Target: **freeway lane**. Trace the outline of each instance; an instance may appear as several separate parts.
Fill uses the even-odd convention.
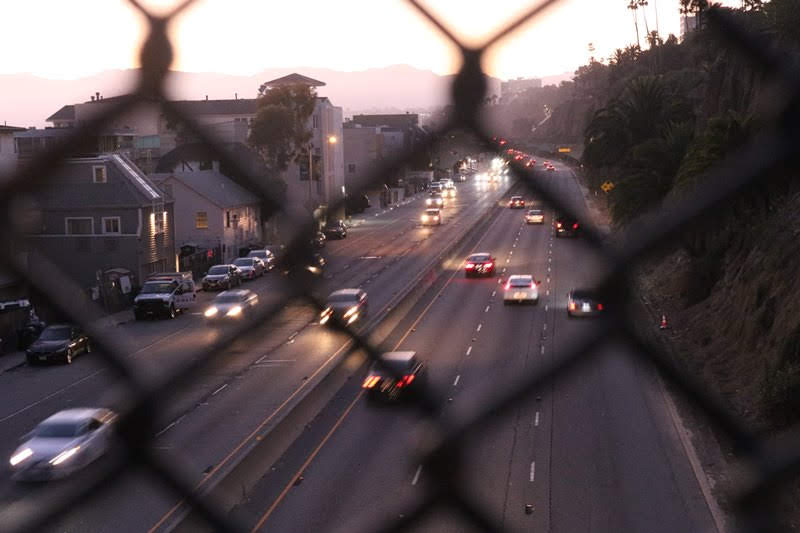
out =
[[[224,353],[224,362],[214,368],[189,390],[181,393],[177,407],[165,408],[164,431],[157,445],[167,453],[178,452],[176,459],[198,480],[205,479],[241,440],[263,425],[268,414],[272,413],[327,361],[344,340],[322,328],[306,325],[316,316],[312,310],[290,305],[279,327],[264,326],[244,337]],[[449,222],[439,228],[420,228],[418,222],[420,208],[413,203],[389,213],[391,222],[368,222],[354,229],[348,239],[329,243],[332,279],[325,279],[320,294],[341,286],[364,284],[370,294],[372,310],[380,309],[422,266],[428,257],[463,229],[481,211],[495,204],[501,193],[496,188],[487,190],[466,184],[461,187],[456,205],[448,208]],[[53,528],[60,531],[140,531],[155,523],[176,501],[137,476],[100,497],[101,504],[75,513]],[[11,450],[17,436],[29,430],[35,422],[64,405],[113,404],[112,387],[107,379],[93,375],[92,358],[79,358],[69,370],[74,372],[83,361],[85,381],[15,416],[7,417],[0,427],[4,435],[3,444]],[[191,322],[184,334],[174,335],[139,354],[147,372],[157,372],[175,363],[175,359],[188,356],[191,347],[203,345],[213,340],[217,332],[203,323],[202,317],[190,316],[172,322],[127,324],[122,328]],[[31,495],[6,482],[0,485],[0,496],[6,504]],[[274,280],[259,287],[266,296],[274,286]],[[362,238],[355,250],[347,250],[348,241],[353,242]],[[55,490],[68,490],[68,484],[52,484]],[[360,259],[361,254],[379,257],[375,259]],[[54,368],[26,370],[60,370],[65,367]]]
[[[624,347],[606,344],[598,348],[599,359],[562,380],[547,385],[533,397],[470,436],[460,480],[504,527],[511,530],[562,531],[713,531],[712,520],[649,369],[628,360]],[[550,209],[544,227],[522,226],[521,211],[504,210],[476,248],[494,253],[509,273],[530,273],[543,278],[541,303],[536,307],[503,306],[497,280],[467,280],[457,271],[441,292],[417,306],[418,323],[406,323],[397,348],[415,350],[429,363],[431,381],[447,403],[443,414],[472,406],[487,388],[499,390],[522,372],[529,372],[559,357],[592,321],[566,318],[566,291],[592,280],[598,267],[579,241],[554,238]],[[363,515],[377,518],[399,516],[423,496],[429,478],[415,455],[421,440],[432,430],[401,409],[375,408],[362,399],[357,383],[347,385],[302,439],[284,455],[236,514],[260,531],[353,531]],[[463,531],[469,529],[460,519],[439,511],[421,525],[425,531]],[[562,169],[544,175],[580,205],[579,188],[567,171]],[[533,513],[525,514],[527,504],[532,505]]]

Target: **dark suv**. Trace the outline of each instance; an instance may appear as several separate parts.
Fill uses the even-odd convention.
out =
[[[580,224],[577,219],[564,215],[560,215],[555,219],[556,227],[556,237],[577,237],[580,232]]]

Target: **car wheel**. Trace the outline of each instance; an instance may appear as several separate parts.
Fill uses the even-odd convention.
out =
[[[71,349],[67,349],[64,360],[66,364],[71,364],[73,360],[72,351]]]
[[[170,305],[168,313],[168,315],[170,319],[174,319],[176,316],[176,311],[174,305]]]

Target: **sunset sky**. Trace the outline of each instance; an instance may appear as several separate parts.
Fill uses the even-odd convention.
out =
[[[178,44],[173,70],[251,75],[270,67],[321,67],[349,71],[402,63],[443,74],[455,71],[458,64],[456,49],[442,38],[441,34],[404,0],[199,0],[174,22],[171,35]],[[14,44],[0,61],[0,74],[30,73],[49,78],[72,79],[115,68],[130,68],[138,65],[137,50],[144,36],[145,21],[126,0],[32,0],[20,1],[2,0],[4,42]],[[503,78],[553,75],[573,70],[589,60],[588,43],[594,43],[597,58],[608,57],[614,49],[635,42],[633,17],[626,0],[563,0],[507,38],[486,57],[485,69],[491,74]],[[476,44],[537,1],[513,0],[422,0],[423,4],[440,14],[454,32],[471,44]],[[657,10],[660,34],[679,33],[678,0],[650,0],[646,11],[648,28],[655,29]],[[141,0],[144,5],[162,12],[177,3],[173,0]],[[641,36],[646,32],[640,10],[639,23]],[[739,0],[728,0],[723,4],[737,6]]]

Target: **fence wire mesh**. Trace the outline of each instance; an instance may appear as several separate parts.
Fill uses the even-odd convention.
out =
[[[754,67],[783,86],[787,98],[779,121],[747,147],[714,168],[693,194],[651,212],[617,239],[609,240],[588,220],[580,220],[588,229],[586,243],[607,262],[608,272],[598,285],[616,311],[570,345],[564,357],[473,404],[478,407],[441,416],[437,396],[424,389],[415,397],[420,417],[428,418],[434,436],[422,460],[432,479],[425,499],[396,520],[375,522],[370,516],[353,522],[353,530],[403,531],[416,526],[437,509],[447,508],[480,530],[500,531],[499,520],[466,490],[456,473],[463,470],[464,447],[470,434],[487,431],[501,414],[534,397],[544,384],[558,380],[592,362],[600,347],[611,341],[623,341],[706,414],[707,418],[731,440],[757,470],[756,482],[733,500],[747,530],[772,531],[780,527],[772,508],[774,494],[797,476],[800,466],[800,452],[792,451],[780,456],[766,450],[763,441],[694,378],[676,366],[662,348],[641,335],[623,306],[631,289],[631,269],[647,255],[676,240],[681,232],[772,170],[794,163],[798,139],[800,87],[797,74],[725,13],[711,9],[706,22],[732,49],[750,60]],[[2,266],[26,281],[89,333],[124,390],[118,434],[120,447],[112,466],[64,495],[40,499],[19,509],[15,522],[2,525],[6,531],[37,531],[62,515],[91,503],[92,499],[136,469],[148,472],[219,532],[245,530],[187,480],[187,475],[152,451],[156,435],[157,407],[170,403],[206,369],[219,362],[220,353],[247,327],[233,328],[167,375],[157,379],[145,377],[128,355],[120,332],[111,333],[95,325],[102,312],[56,264],[44,261],[33,271],[13,255],[2,255]],[[0,186],[0,245],[7,251],[24,235],[18,216],[26,207],[28,195],[63,161],[120,115],[142,105],[156,103],[177,119],[216,157],[247,180],[264,202],[263,221],[280,215],[293,234],[282,260],[288,265],[304,262],[313,252],[309,243],[314,223],[287,208],[272,189],[209,134],[207,130],[169,101],[164,89],[173,55],[167,29],[176,16],[195,2],[187,0],[165,16],[154,16],[135,0],[129,2],[148,19],[149,35],[141,49],[141,76],[135,90],[80,126],[60,143],[34,158]],[[447,123],[425,140],[356,184],[357,195],[382,182],[383,176],[397,173],[408,159],[431,148],[453,129],[474,133],[488,149],[503,154],[480,118],[487,85],[480,62],[487,51],[558,1],[548,0],[532,7],[478,48],[463,45],[447,25],[417,0],[407,0],[410,6],[430,22],[461,51],[462,63],[451,90],[454,109]],[[274,320],[288,302],[300,298],[321,311],[325,304],[313,295],[314,277],[301,273],[289,277],[280,301],[255,313],[259,322]],[[552,208],[581,218],[557,191],[523,165],[511,165],[518,181]],[[381,351],[351,328],[334,320],[332,325],[353,339],[351,350],[362,349],[375,361]]]

